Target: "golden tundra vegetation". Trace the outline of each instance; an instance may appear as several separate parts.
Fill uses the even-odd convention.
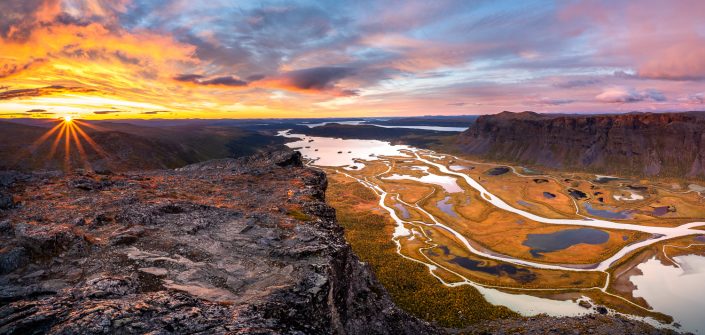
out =
[[[564,300],[587,296],[595,303],[626,313],[670,321],[670,317],[653,311],[643,299],[634,297],[630,276],[638,273],[636,266],[653,256],[667,265],[675,255],[705,253],[705,241],[692,236],[663,241],[629,253],[605,271],[572,271],[544,269],[507,263],[475,254],[453,232],[433,223],[440,223],[461,234],[474,249],[518,259],[547,264],[568,265],[589,268],[612,256],[627,245],[651,238],[650,234],[624,229],[599,229],[605,240],[598,243],[577,243],[552,250],[533,250],[526,242],[530,236],[544,236],[580,227],[540,223],[493,206],[463,179],[441,172],[438,168],[420,161],[409,152],[407,157],[383,157],[379,160],[361,161],[365,168],[355,169],[323,167],[329,175],[328,200],[337,211],[338,220],[345,229],[346,238],[363,261],[369,263],[376,275],[401,307],[418,316],[445,326],[462,327],[482,320],[517,315],[505,307],[491,305],[472,285],[457,285],[469,282],[510,292]],[[634,180],[580,173],[545,171],[466,160],[448,155],[437,156],[425,151],[422,157],[472,177],[490,192],[513,206],[546,218],[605,219],[613,222],[667,227],[705,218],[705,198],[688,183],[678,180]],[[397,224],[380,204],[380,190],[387,193],[383,204],[410,225],[403,225],[411,233],[406,236],[393,236]],[[373,190],[370,185],[378,186],[379,190]]]

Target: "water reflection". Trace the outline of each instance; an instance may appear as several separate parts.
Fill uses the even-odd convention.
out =
[[[446,214],[452,217],[456,218],[458,217],[457,213],[453,210],[453,204],[449,202],[451,199],[450,195],[445,197],[445,198],[438,201],[437,200],[436,206],[442,211]]]
[[[304,157],[316,160],[315,164],[322,166],[353,166],[359,169],[363,168],[365,164],[356,163],[354,159],[371,160],[378,160],[377,156],[403,156],[408,157],[408,155],[402,153],[401,150],[407,150],[411,148],[405,145],[392,145],[388,142],[373,140],[341,139],[339,138],[317,137],[298,134],[289,134],[288,131],[281,131],[278,135],[290,138],[298,138],[298,141],[287,143],[286,145],[291,148],[295,148],[302,153]]]
[[[497,276],[507,276],[515,280],[520,283],[528,283],[534,281],[536,278],[536,274],[525,268],[520,268],[510,264],[505,263],[501,263],[494,265],[488,265],[486,261],[475,260],[465,257],[454,256],[454,258],[450,260],[450,262],[458,265],[468,270],[481,272]]]
[[[702,317],[705,310],[705,290],[702,289],[705,282],[705,256],[692,255],[673,257],[680,267],[665,265],[653,258],[637,266],[642,274],[633,276],[629,279],[638,287],[632,294],[636,297],[642,297],[656,310],[674,316],[675,322],[682,324],[682,330],[696,332],[705,330],[705,318]]]
[[[400,211],[402,220],[403,219],[408,219],[410,216],[410,214],[407,208],[403,205],[399,203],[395,203],[394,206],[396,208]]]
[[[433,184],[441,186],[446,192],[451,193],[456,193],[463,192],[462,188],[458,184],[455,178],[449,176],[432,174],[428,174],[420,177],[406,175],[394,174],[390,176],[381,178],[387,180],[410,180],[417,181],[422,183]]]
[[[612,219],[629,219],[632,217],[632,213],[629,211],[625,211],[605,209],[599,209],[595,208],[589,203],[585,203],[584,206],[585,210],[591,215],[603,218]]]
[[[609,234],[602,230],[591,228],[580,228],[576,229],[568,229],[546,234],[528,234],[526,239],[522,244],[531,248],[530,252],[533,257],[543,257],[541,254],[566,249],[577,244],[590,244],[595,245],[605,243],[609,238]]]

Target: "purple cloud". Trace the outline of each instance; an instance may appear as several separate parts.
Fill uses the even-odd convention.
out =
[[[613,87],[604,90],[594,98],[598,101],[610,103],[631,103],[649,100],[658,102],[662,102],[667,100],[663,93],[654,89],[649,89],[641,91],[638,91],[633,88],[617,87]]]
[[[193,83],[198,85],[211,86],[211,85],[218,86],[229,86],[234,87],[247,86],[249,82],[230,76],[224,76],[216,77],[209,79],[202,75],[198,74],[181,74],[173,78],[174,80],[182,82],[188,82]]]

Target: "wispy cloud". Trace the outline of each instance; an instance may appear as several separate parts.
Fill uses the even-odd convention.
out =
[[[97,91],[95,89],[79,87],[66,87],[59,85],[53,85],[39,88],[7,90],[0,92],[0,100],[20,99],[30,97],[36,97],[69,93],[93,93]]]
[[[93,111],[93,114],[100,115],[114,114],[119,113],[123,113],[123,111],[115,110],[104,110],[102,111]]]

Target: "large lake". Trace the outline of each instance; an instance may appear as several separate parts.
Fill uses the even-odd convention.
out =
[[[705,332],[705,257],[694,255],[687,255],[674,257],[679,266],[664,265],[659,261],[653,258],[636,267],[644,274],[632,276],[631,280],[638,288],[633,293],[635,297],[643,297],[654,309],[675,317],[677,322],[681,323],[686,330]]]
[[[279,135],[291,138],[298,138],[298,141],[287,143],[288,146],[301,152],[304,157],[315,161],[314,165],[337,167],[346,166],[360,168],[364,167],[364,164],[354,162],[356,159],[369,160],[375,160],[377,156],[406,156],[400,150],[411,148],[404,145],[392,145],[388,142],[373,140],[346,139],[322,137],[309,136],[298,134],[290,134],[287,132],[280,132]]]

